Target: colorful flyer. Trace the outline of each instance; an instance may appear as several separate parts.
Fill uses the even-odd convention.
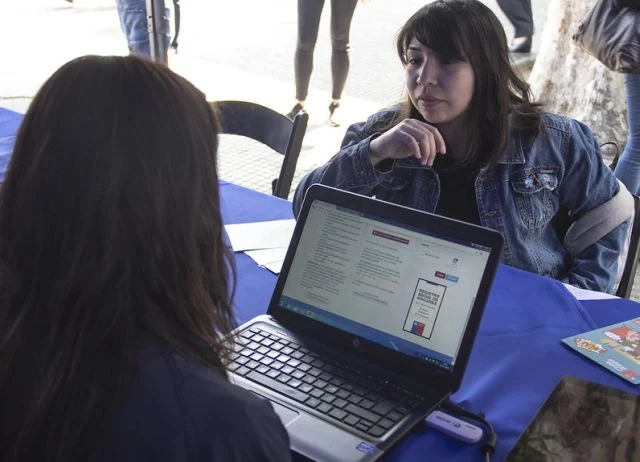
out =
[[[574,336],[563,339],[565,344],[609,370],[635,385],[640,384],[640,317],[630,320],[590,331]]]

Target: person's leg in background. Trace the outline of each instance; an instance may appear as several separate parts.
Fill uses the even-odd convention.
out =
[[[630,192],[636,195],[640,195],[640,74],[624,74],[627,111],[628,134],[625,148],[619,159],[614,172],[617,178],[620,179]]]
[[[130,53],[142,57],[150,58],[151,56],[149,36],[146,7],[146,0],[116,0],[118,13],[120,21],[121,28],[125,35]],[[169,10],[165,6],[165,26],[167,31],[165,47],[167,50],[170,41]]]
[[[533,13],[532,11],[531,0],[497,0],[499,7],[513,26],[515,30],[513,39],[509,48],[510,52],[515,53],[527,53],[531,51],[532,39],[534,31]]]
[[[150,58],[150,45],[147,25],[146,8],[146,0],[116,0],[118,13],[120,21],[121,28],[125,35],[130,53],[143,57]]]
[[[331,70],[332,68],[332,100],[329,106],[329,123],[336,127],[340,125],[336,117],[336,110],[340,105],[340,101],[347,79],[350,65],[349,50],[350,29],[353,16],[358,0],[331,0],[331,31],[332,53]]]
[[[297,45],[294,60],[294,67],[296,91],[296,103],[287,116],[293,118],[299,112],[304,109],[305,101],[308,94],[309,84],[313,68],[313,56],[318,34],[320,20],[324,4],[324,0],[298,0],[298,32]]]

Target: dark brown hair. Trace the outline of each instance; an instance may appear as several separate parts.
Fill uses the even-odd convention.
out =
[[[463,60],[469,62],[474,72],[475,78],[474,92],[469,109],[466,155],[460,163],[480,165],[498,161],[506,147],[511,129],[528,131],[536,133],[541,129],[539,104],[532,102],[529,85],[517,75],[510,62],[506,37],[503,27],[493,12],[478,0],[438,0],[423,7],[412,16],[399,31],[396,40],[397,52],[403,64],[407,65],[406,52],[413,37],[445,58]],[[408,97],[393,125],[408,117],[424,120]]]
[[[218,335],[234,328],[231,301],[235,269],[224,241],[217,183],[216,162],[218,123],[202,92],[166,67],[140,58],[84,56],[69,62],[52,75],[36,95],[22,123],[0,198],[0,402],[0,460],[5,462],[30,460],[63,462],[93,459],[99,455],[104,435],[134,379],[142,346],[149,344],[169,347],[191,361],[224,373],[224,350]]]

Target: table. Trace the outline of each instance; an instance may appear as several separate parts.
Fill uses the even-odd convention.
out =
[[[498,435],[498,445],[493,460],[502,460],[542,403],[563,375],[568,374],[635,393],[637,389],[561,344],[560,339],[588,330],[640,316],[640,304],[621,299],[578,301],[557,281],[500,265],[461,388],[453,396],[454,400],[470,410],[485,413]],[[384,458],[389,461],[440,460],[484,461],[479,446],[463,444],[429,429],[418,428],[404,439]],[[273,196],[269,196],[221,181],[220,185],[222,212],[225,223],[237,223],[292,218],[291,203]],[[241,323],[266,311],[276,279],[274,274],[258,266],[244,254],[238,253],[235,258],[238,277],[234,305],[237,322]],[[4,169],[22,115],[0,109],[0,168]]]
[[[493,459],[498,461],[504,458],[539,407],[563,375],[568,374],[636,393],[640,392],[618,377],[579,355],[560,343],[561,339],[585,331],[640,316],[640,304],[622,299],[578,301],[557,281],[500,265],[461,388],[452,398],[469,410],[485,413],[498,435],[498,447]],[[423,460],[427,453],[430,460],[444,460],[483,461],[483,455],[478,446],[463,444],[428,429],[421,428],[412,433],[391,451],[385,460],[394,461]],[[252,191],[229,183],[220,182],[223,215],[226,223],[237,223],[288,218],[292,217],[291,204],[284,200]],[[235,301],[237,321],[242,322],[266,311],[277,276],[258,266],[244,254],[236,253],[238,280]]]
[[[7,166],[14,143],[16,134],[23,117],[23,115],[0,107],[0,181],[3,180],[5,171]]]

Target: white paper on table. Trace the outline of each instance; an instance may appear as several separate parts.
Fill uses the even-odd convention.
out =
[[[278,262],[282,263],[286,255],[287,247],[279,247],[281,248],[265,249],[256,250],[248,251],[243,252],[260,266],[265,266],[271,263]]]
[[[601,292],[593,291],[575,287],[565,283],[563,283],[569,292],[578,300],[590,300],[613,299],[618,298],[617,296]]]
[[[234,252],[261,249],[267,249],[287,247],[291,238],[296,223],[294,219],[280,220],[224,225]]]
[[[265,268],[269,270],[275,274],[280,274],[283,263],[283,260],[280,261],[272,262],[264,265]]]

